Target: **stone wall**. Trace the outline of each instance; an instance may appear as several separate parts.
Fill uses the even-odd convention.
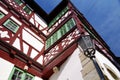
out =
[[[87,57],[82,53],[80,55],[80,60],[82,65],[82,69],[83,68],[81,72],[84,80],[100,80],[99,76],[92,61],[93,60],[89,60],[91,59]]]

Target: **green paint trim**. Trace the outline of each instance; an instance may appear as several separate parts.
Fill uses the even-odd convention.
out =
[[[34,80],[34,76],[20,69],[16,67],[13,67],[13,68],[8,79],[8,80],[12,80],[13,74],[14,76],[15,71],[21,72],[22,74],[21,75],[21,79],[19,80],[27,80],[26,77],[27,75],[29,78],[33,78],[31,79]],[[18,78],[18,75],[17,76]]]
[[[69,9],[68,6],[64,8],[53,20],[49,23],[48,27],[51,27],[58,19],[59,21],[59,18],[63,16],[68,10]]]
[[[1,12],[0,13],[0,19],[2,19],[5,15]]]
[[[32,11],[31,10],[28,6],[24,6],[23,9],[27,14],[31,14]]]
[[[95,39],[98,41],[99,41],[98,38],[86,27],[83,23],[83,28],[84,26],[85,30],[87,30],[90,35]]]
[[[23,4],[22,1],[18,0],[14,0],[15,2],[16,3],[21,6]]]
[[[15,70],[19,70],[17,71],[24,73],[23,71],[15,67],[12,69],[12,71],[8,79],[8,80],[12,80],[12,76],[14,75]],[[22,75],[22,77],[23,77],[23,76]],[[22,80],[22,79],[21,78],[21,80]]]
[[[8,28],[9,30],[15,33],[18,31],[19,27],[19,25],[15,23],[15,22],[10,19],[9,19],[3,23],[4,27]]]
[[[75,20],[72,18],[68,21],[57,31],[48,39],[47,38],[46,45],[46,50],[48,48],[58,40],[70,30],[76,25]]]

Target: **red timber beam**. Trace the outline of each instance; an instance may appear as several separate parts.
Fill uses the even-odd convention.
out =
[[[97,50],[99,51],[105,56],[114,64],[115,64],[115,65],[120,71],[120,66],[117,61],[116,57],[111,51],[109,47],[106,43],[95,30],[92,26],[86,19],[83,15],[83,14],[79,12],[76,8],[75,6],[74,8],[74,4],[73,6],[71,2],[68,4],[71,8],[71,11],[75,13],[76,14],[75,18],[77,19],[75,19],[78,23],[77,24],[77,28],[81,31],[83,31],[79,33],[83,34],[84,33],[85,35],[86,32],[90,34],[94,39],[95,40],[93,40]],[[81,24],[81,28],[80,26]]]
[[[0,39],[0,57],[14,64],[16,65],[14,66],[16,66],[24,70],[25,70],[25,65],[26,66],[28,66],[28,70],[26,70],[28,72],[34,75],[41,77],[42,75],[42,73],[41,73],[43,69],[43,66],[32,59],[27,56],[23,53],[21,52],[17,49],[5,42]]]
[[[63,51],[65,51],[63,50],[67,47],[71,47],[69,46],[76,41],[80,36],[80,33],[78,29],[77,30],[75,25],[72,30],[71,28],[71,30],[67,33],[69,34],[64,35],[61,39],[54,43],[51,49],[50,50],[46,50],[44,56],[44,65],[43,63],[44,66],[48,64],[55,58],[56,58],[57,54],[58,55]]]
[[[59,29],[61,25],[62,25],[68,20],[71,18],[73,18],[75,20],[76,24],[69,32],[56,42],[49,48],[45,51],[44,60],[44,67],[45,65],[43,72],[42,71],[43,75],[43,78],[46,80],[52,75],[53,71],[53,67],[58,66],[60,66],[73,52],[76,48],[77,46],[77,42],[81,34],[85,32],[85,31],[80,20],[77,20],[79,19],[75,17],[77,17],[73,10],[71,9],[69,9],[69,13],[70,13],[66,19],[64,20],[63,21],[60,25],[57,26],[60,26],[55,29],[54,30],[50,35],[52,35],[55,31]]]
[[[69,45],[69,47],[63,50],[52,62],[45,66],[43,71],[41,72],[43,73],[42,77],[44,78],[48,78],[52,75],[53,71],[53,67],[58,66],[59,67],[62,63],[64,61],[69,57],[67,56],[70,56],[74,51],[77,47],[77,43],[72,43],[74,44]]]
[[[98,41],[94,40],[94,43],[96,48],[100,53],[101,51],[101,55],[102,54],[110,60],[118,69],[119,70],[120,70],[120,66],[119,61],[118,63],[116,57],[110,50],[106,49],[106,47],[100,44]]]
[[[25,23],[27,26],[29,26],[32,31],[35,32],[37,35],[40,36],[44,41],[46,40],[46,35],[41,30],[38,29],[40,25],[37,27],[30,22],[29,22],[30,17],[34,15],[34,12],[31,13],[31,15],[28,15],[27,13],[25,14],[25,12],[23,12],[23,9],[19,5],[14,2],[14,0],[2,0],[0,1],[0,5],[3,5],[4,8],[7,8],[8,11],[11,11],[11,13],[13,13],[14,16],[16,16],[17,18],[19,18],[22,23]],[[12,5],[10,5],[10,2]],[[21,14],[24,13],[24,15]],[[15,6],[17,6],[16,8]],[[21,13],[20,11],[22,11]],[[27,16],[26,15],[27,15]],[[35,21],[34,22],[35,22]]]
[[[31,30],[38,36],[41,38],[42,44],[46,44],[44,43],[45,41],[45,37],[41,37],[41,34],[38,30],[38,32],[32,27],[36,27],[35,26],[30,24],[29,26],[29,23],[25,22],[23,18],[22,20],[21,18],[18,13],[18,17],[16,14],[15,16],[15,11],[13,14],[13,9],[12,8],[10,9],[9,10],[8,6],[1,1],[0,0],[0,4],[8,13],[9,14],[5,15],[5,17],[0,20],[0,25],[3,27],[0,27],[0,31],[5,31],[8,33],[5,35],[9,35],[9,37],[5,37],[1,38],[3,37],[0,38],[5,42],[7,42],[11,45],[13,45],[13,44],[17,38],[19,41],[18,45],[19,44],[21,45],[19,47],[21,48],[19,50],[22,52],[24,52],[24,48],[23,50],[24,46],[23,43],[27,44],[29,48],[27,54],[26,52],[27,56],[29,56],[30,57],[32,49],[35,49],[38,53],[39,54],[34,57],[36,58],[32,58],[35,60],[33,61],[37,61],[37,60],[43,53],[45,49],[44,50],[44,46],[43,49],[40,51],[36,50],[35,48],[30,45],[30,44],[23,40],[23,30],[25,30],[25,28],[29,28]],[[13,16],[23,24],[19,27],[19,29],[15,34],[13,33],[9,30],[8,31],[5,27],[4,28],[2,24],[8,19],[11,17],[12,16]],[[28,33],[34,37],[31,33],[27,31]]]

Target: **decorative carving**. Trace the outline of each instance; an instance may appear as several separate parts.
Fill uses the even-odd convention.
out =
[[[23,10],[22,6],[20,6],[12,0],[5,0],[9,5],[10,3],[10,7],[11,6],[22,15],[27,19],[29,19],[29,15]]]
[[[78,29],[75,29],[74,31],[69,34],[66,38],[62,40],[54,47],[47,53],[45,54],[44,59],[44,65],[48,64],[49,62],[57,56],[61,54],[59,53],[63,53],[61,52],[64,51],[69,45],[75,41],[80,37],[80,33]]]

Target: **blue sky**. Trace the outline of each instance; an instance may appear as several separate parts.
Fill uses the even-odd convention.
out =
[[[120,37],[120,1],[118,0],[71,0],[71,1],[77,8],[86,18],[94,28],[100,35],[108,45],[109,46],[111,50],[115,55],[120,57],[120,39],[119,41]],[[50,13],[54,8],[61,0],[34,0],[40,4],[43,9],[48,13]]]

